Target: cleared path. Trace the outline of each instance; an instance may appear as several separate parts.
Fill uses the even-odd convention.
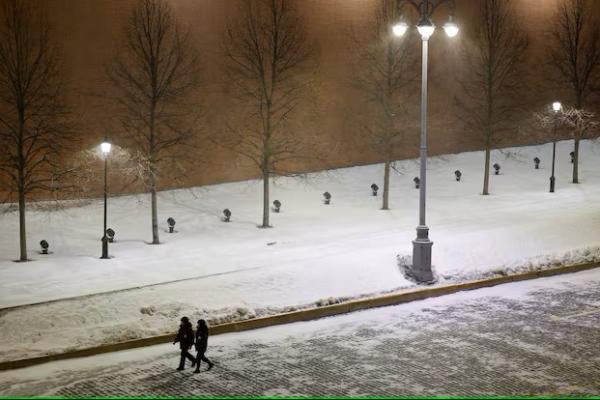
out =
[[[189,368],[182,373],[175,370],[178,359],[177,348],[169,345],[44,365],[0,374],[1,395],[382,395],[600,395],[600,274],[597,270],[505,285],[397,306],[354,313],[350,315],[235,334],[223,335],[210,339],[208,355],[218,364],[213,370],[194,375]]]

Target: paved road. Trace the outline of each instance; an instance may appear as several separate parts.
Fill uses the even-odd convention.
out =
[[[0,394],[5,395],[267,395],[536,395],[551,394],[600,395],[600,270],[517,283],[398,306],[360,312],[349,315],[243,333],[222,335],[211,338],[208,355],[218,364],[213,370],[194,375],[190,371],[176,372],[177,352],[169,345],[56,363],[0,374]]]

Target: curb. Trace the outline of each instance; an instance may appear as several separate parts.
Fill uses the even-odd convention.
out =
[[[394,305],[403,303],[446,295],[462,291],[478,289],[508,283],[583,271],[600,267],[600,263],[589,263],[548,269],[467,282],[413,290],[400,293],[353,300],[331,305],[235,322],[217,325],[210,327],[211,335],[243,331],[296,322],[312,320],[371,308]],[[163,335],[98,346],[80,350],[19,360],[0,362],[0,371],[22,368],[41,364],[53,361],[92,356],[107,353],[144,347],[171,342],[175,335],[173,334]]]

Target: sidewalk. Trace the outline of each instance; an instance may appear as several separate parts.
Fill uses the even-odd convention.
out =
[[[600,274],[597,269],[573,274],[516,283],[407,304],[370,310],[347,315],[247,332],[215,336],[210,339],[208,356],[218,364],[213,370],[194,375],[189,368],[182,372],[175,371],[178,358],[177,348],[168,344],[142,349],[54,363],[0,374],[0,395],[118,396],[139,395],[155,396],[296,395],[358,396],[443,395],[481,396],[486,395],[599,395],[600,348],[597,344],[600,319]]]

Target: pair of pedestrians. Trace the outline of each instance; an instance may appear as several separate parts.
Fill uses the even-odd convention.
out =
[[[192,367],[196,366],[194,373],[199,373],[201,361],[207,362],[209,371],[214,365],[205,355],[207,348],[208,334],[209,336],[208,327],[206,321],[202,319],[198,320],[196,333],[194,333],[191,323],[187,317],[182,317],[179,330],[173,344],[179,342],[181,353],[179,366],[177,370],[184,370],[186,357],[192,362]],[[194,357],[188,352],[194,345],[197,352],[196,358]]]

